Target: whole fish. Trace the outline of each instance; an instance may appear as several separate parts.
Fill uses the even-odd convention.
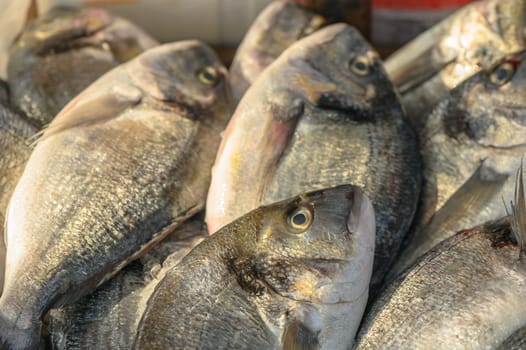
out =
[[[71,9],[58,7],[53,9],[30,24],[16,42],[9,57],[8,72],[8,80],[11,91],[11,103],[16,106],[36,125],[40,127],[49,124],[58,112],[74,97],[103,74],[118,65],[136,56],[147,49],[156,46],[157,42],[133,24],[123,19],[115,17],[101,9]]]
[[[224,134],[214,167],[207,203],[207,224],[211,233],[259,205],[280,200],[302,192],[345,183],[355,183],[363,188],[375,206],[377,222],[376,254],[372,289],[379,283],[396,255],[414,214],[420,190],[420,162],[414,134],[403,120],[403,112],[393,87],[386,75],[377,54],[356,30],[345,24],[336,24],[320,30],[292,45],[260,77],[249,89],[238,106]]]
[[[526,152],[526,52],[524,52],[506,58],[490,70],[479,72],[450,92],[450,96],[438,105],[427,119],[425,127],[422,131],[421,153],[424,165],[424,183],[418,218],[415,225],[415,233],[408,242],[390,275],[394,277],[432,247],[461,229],[477,225],[506,215],[501,200],[509,201],[513,196],[515,181],[513,174],[520,165],[522,155]]]
[[[148,300],[166,269],[176,265],[195,246],[207,236],[207,230],[204,224],[204,214],[185,222],[144,256],[130,264],[111,279],[98,288],[94,293],[83,298],[73,305],[51,310],[49,314],[47,327],[48,339],[51,349],[84,349],[89,348],[112,349],[131,349],[140,321]]]
[[[2,289],[4,276],[6,249],[4,239],[4,225],[8,202],[23,171],[25,165],[31,153],[30,138],[36,133],[36,129],[32,126],[23,118],[0,103],[0,294]]]
[[[161,46],[149,50],[128,63],[121,65],[97,80],[67,105],[44,132],[31,156],[9,204],[6,231],[8,251],[4,292],[0,300],[0,339],[13,349],[29,348],[35,344],[40,334],[41,316],[50,309],[76,300],[91,291],[194,213],[203,208],[210,179],[210,170],[222,131],[231,113],[231,101],[226,80],[226,70],[209,47],[196,41],[186,41]]]
[[[289,1],[275,0],[262,11],[251,26],[237,50],[230,69],[230,83],[234,99],[237,103],[249,87],[266,67],[272,63],[287,47],[303,37],[312,33],[321,27],[325,22],[324,18]]]
[[[242,349],[346,349],[350,348],[366,304],[374,254],[374,211],[368,198],[355,186],[344,185],[300,195],[294,198],[256,209],[240,218],[205,240],[195,248],[177,265],[169,269],[156,286],[146,304],[133,349]]]
[[[385,63],[386,70],[403,97],[402,101],[406,111],[408,119],[418,132],[425,123],[429,110],[445,97],[451,89],[479,71],[489,69],[505,57],[522,50],[526,47],[526,41],[524,28],[526,24],[526,0],[483,0],[465,6],[400,49],[388,58]]]
[[[384,290],[367,315],[359,333],[356,350],[375,349],[489,349],[494,349],[512,336],[516,330],[526,324],[526,262],[523,257],[526,237],[526,206],[521,174],[512,215],[460,232],[438,245]]]

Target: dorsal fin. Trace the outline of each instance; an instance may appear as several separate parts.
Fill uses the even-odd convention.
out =
[[[521,256],[525,253],[526,233],[526,200],[524,191],[523,174],[523,163],[521,159],[521,166],[517,171],[516,178],[514,200],[510,204],[510,212],[506,206],[506,210],[510,216],[511,227],[514,238],[520,248]]]

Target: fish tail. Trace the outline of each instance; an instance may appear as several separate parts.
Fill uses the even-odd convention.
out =
[[[30,328],[21,328],[17,325],[4,318],[0,309],[0,350],[12,350],[33,349],[37,349],[40,341],[41,321],[33,322]]]

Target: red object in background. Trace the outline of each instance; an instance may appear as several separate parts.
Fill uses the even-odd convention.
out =
[[[440,9],[457,8],[466,5],[473,0],[373,0],[373,7],[376,8],[395,9],[418,10],[427,10]]]

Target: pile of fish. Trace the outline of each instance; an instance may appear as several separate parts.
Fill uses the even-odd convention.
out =
[[[11,49],[7,82],[0,84],[0,218],[5,239],[0,246],[0,349],[352,349],[526,349],[526,203],[521,161],[526,150],[526,0],[484,0],[470,3],[383,61],[359,32],[347,23],[335,23],[295,1],[277,0],[264,9],[245,36],[228,71],[211,48],[196,40],[160,44],[133,24],[100,9],[55,8],[29,24]]]

